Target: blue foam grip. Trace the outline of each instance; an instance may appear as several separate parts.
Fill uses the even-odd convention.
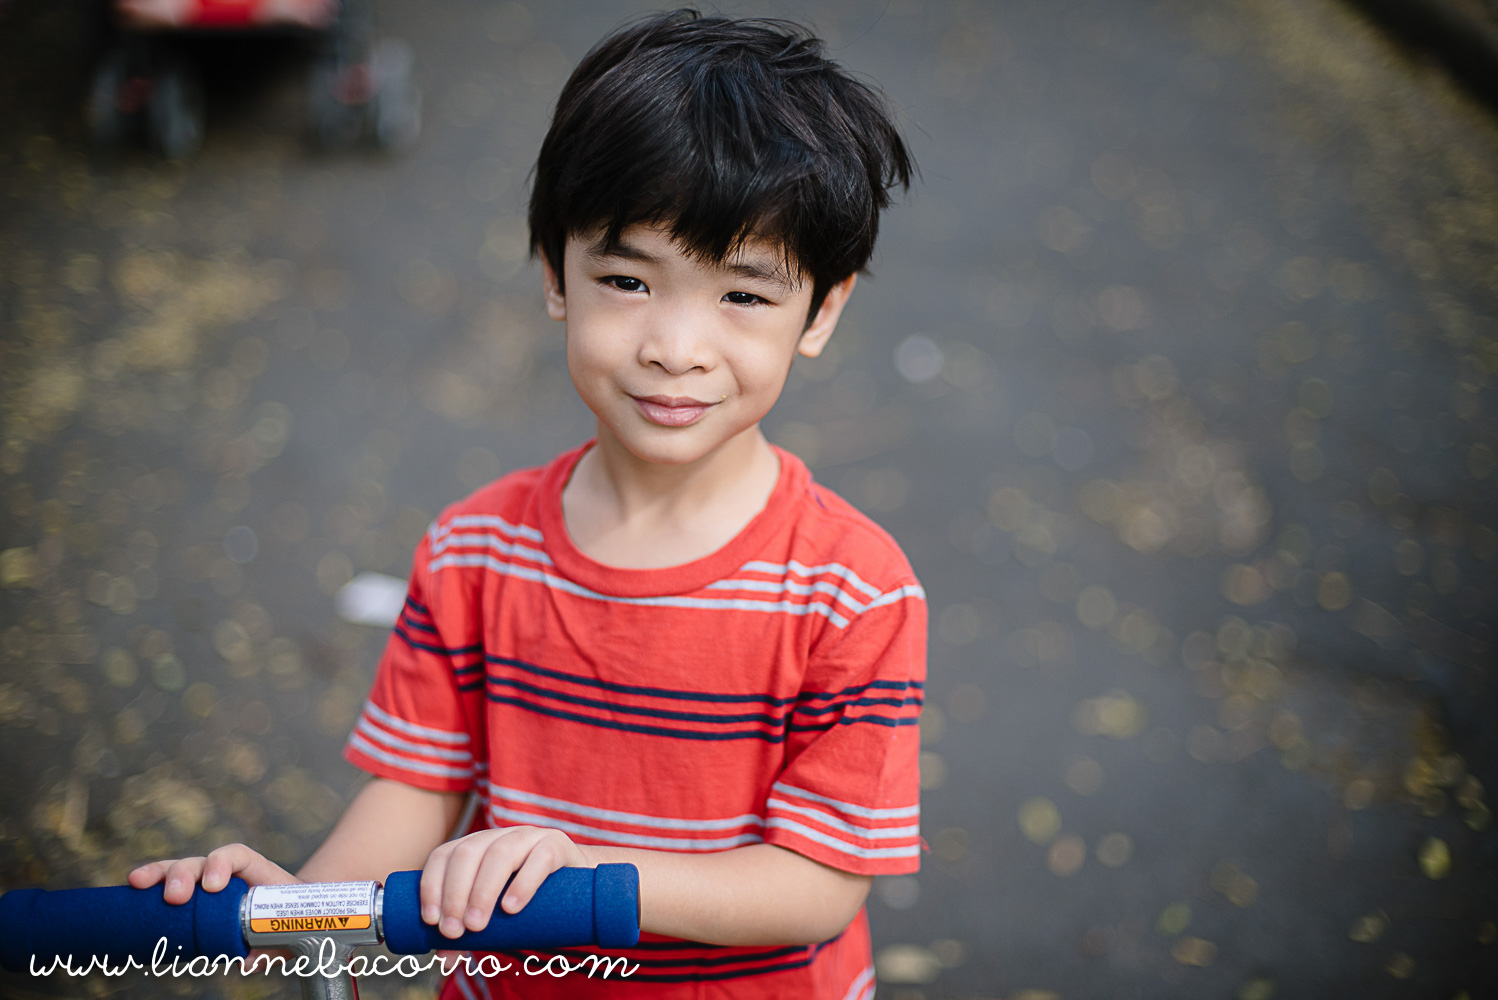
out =
[[[604,948],[630,947],[639,942],[639,890],[637,869],[632,864],[606,864],[592,868],[562,868],[549,875],[530,902],[518,914],[509,914],[497,908],[486,929],[452,939],[442,936],[436,927],[421,921],[419,893],[421,871],[393,872],[384,884],[383,924],[386,947],[394,954],[424,954],[433,950],[490,951],[521,949],[544,949],[594,944]]]
[[[208,893],[199,886],[190,900],[181,906],[165,903],[163,884],[144,889],[122,886],[49,891],[38,889],[11,890],[0,897],[0,965],[12,972],[28,972],[34,955],[38,969],[49,968],[54,958],[71,956],[75,966],[87,966],[92,956],[107,956],[112,965],[132,956],[148,967],[160,939],[167,939],[163,961],[199,956],[248,956],[240,927],[239,906],[248,886],[242,879],[233,878],[223,890]]]

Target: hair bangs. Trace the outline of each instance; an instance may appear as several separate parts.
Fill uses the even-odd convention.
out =
[[[814,280],[813,311],[832,284],[864,268],[873,249],[879,213],[888,205],[890,187],[909,184],[913,165],[878,96],[823,57],[820,42],[797,27],[780,22],[704,19],[687,10],[649,19],[610,36],[584,58],[565,87],[537,163],[530,215],[533,251],[544,254],[560,278],[567,235],[601,230],[603,246],[616,245],[630,225],[643,224],[665,227],[686,252],[706,263],[723,264],[752,240],[776,245],[789,281]]]

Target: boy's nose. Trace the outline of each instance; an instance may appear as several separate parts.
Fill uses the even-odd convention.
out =
[[[672,375],[683,375],[695,369],[706,369],[710,364],[711,353],[705,338],[706,320],[686,310],[660,317],[641,344],[640,359],[644,365],[659,368]]]

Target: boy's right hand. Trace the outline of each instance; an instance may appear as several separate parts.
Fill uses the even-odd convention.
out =
[[[236,874],[251,885],[299,883],[300,879],[243,844],[235,843],[215,849],[206,856],[152,862],[134,869],[128,876],[128,883],[135,888],[146,888],[165,880],[163,898],[168,904],[183,904],[190,900],[199,881],[207,892],[216,892],[224,888]]]

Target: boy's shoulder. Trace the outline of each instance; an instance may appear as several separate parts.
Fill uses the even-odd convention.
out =
[[[850,569],[881,589],[916,583],[915,574],[898,542],[880,525],[836,492],[814,479],[810,471],[798,457],[777,447],[782,461],[797,484],[796,501],[782,515],[789,529],[788,546],[796,562],[838,569]]]
[[[585,448],[584,446],[563,453],[544,465],[512,470],[444,508],[434,523],[438,529],[468,520],[498,517],[509,519],[521,519],[536,501],[549,474],[554,473],[560,465],[568,467]]]

